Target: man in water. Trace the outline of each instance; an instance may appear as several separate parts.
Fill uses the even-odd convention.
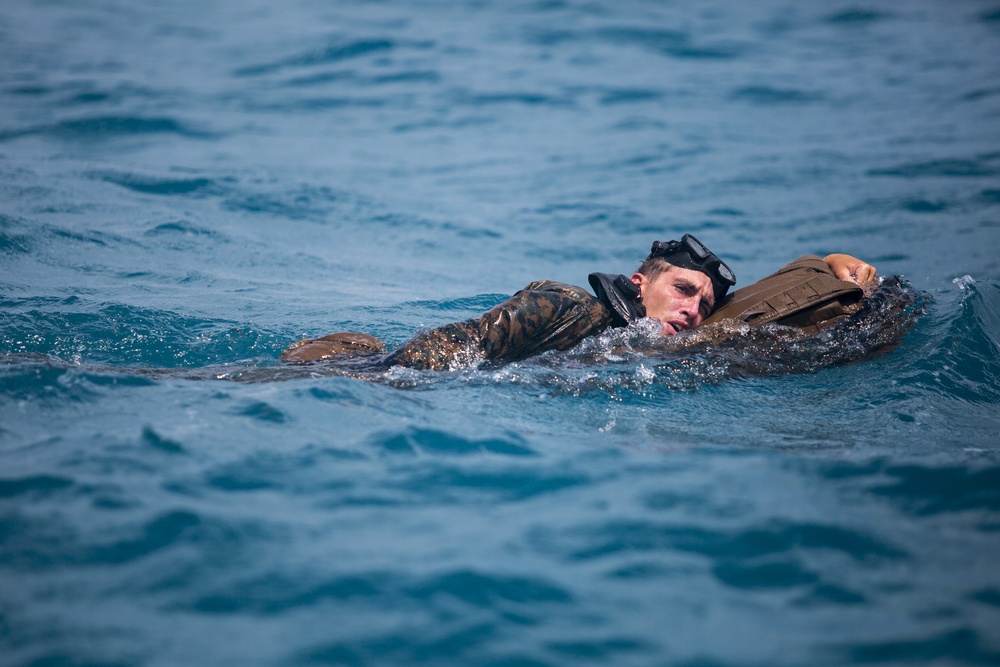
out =
[[[535,281],[479,318],[422,332],[388,356],[382,342],[368,334],[342,333],[297,342],[283,353],[280,359],[290,362],[309,362],[345,356],[380,356],[379,365],[443,370],[478,362],[506,363],[531,357],[550,350],[566,350],[611,327],[624,327],[642,318],[652,318],[660,323],[663,335],[672,336],[708,322],[735,320],[755,325],[774,322],[813,333],[847,317],[858,309],[865,288],[875,284],[875,268],[849,255],[835,254],[822,259],[814,256],[803,257],[770,276],[725,298],[730,287],[736,284],[735,274],[725,263],[689,233],[679,241],[654,242],[650,254],[631,277],[593,272],[588,278],[596,297],[580,287],[549,281]]]

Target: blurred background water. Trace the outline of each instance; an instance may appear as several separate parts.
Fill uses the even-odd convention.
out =
[[[994,1],[794,2],[790,0],[421,2],[4,0],[0,14],[0,663],[16,665],[563,664],[683,665],[1000,664],[1000,388],[1000,5]],[[802,373],[740,378],[707,362],[688,366],[650,360],[591,366],[560,356],[487,371],[393,372],[381,383],[300,374],[280,382],[232,382],[242,371],[278,371],[277,355],[295,339],[342,330],[368,331],[397,346],[416,329],[475,316],[535,278],[584,284],[589,271],[630,272],[654,239],[692,232],[730,262],[744,286],[803,254],[849,251],[929,295],[922,315],[901,346],[871,361]]]

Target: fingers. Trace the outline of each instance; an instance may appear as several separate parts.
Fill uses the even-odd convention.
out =
[[[854,278],[852,281],[863,287],[875,285],[877,273],[875,267],[872,266],[866,263],[859,263],[854,269],[853,274]]]
[[[838,279],[851,282],[856,282],[856,277],[850,266],[845,265],[842,265],[834,267],[834,274]]]
[[[852,256],[843,254],[833,254],[826,257],[824,261],[829,265],[835,276],[839,279],[855,283],[863,287],[871,286],[875,284],[877,276],[877,271],[874,267]]]

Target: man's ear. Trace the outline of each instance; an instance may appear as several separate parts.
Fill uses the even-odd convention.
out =
[[[636,272],[630,278],[631,282],[636,285],[639,290],[640,296],[640,300],[645,286],[649,281],[647,277],[643,274]]]

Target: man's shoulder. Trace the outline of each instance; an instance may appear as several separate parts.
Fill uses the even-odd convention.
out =
[[[551,292],[560,294],[582,300],[597,300],[585,288],[561,282],[549,280],[538,280],[530,283],[521,290],[521,292]]]
[[[510,303],[516,304],[521,316],[534,317],[540,322],[547,321],[560,321],[568,319],[587,323],[585,336],[601,331],[613,323],[613,314],[599,299],[582,287],[551,280],[540,280],[530,283],[511,298]]]

